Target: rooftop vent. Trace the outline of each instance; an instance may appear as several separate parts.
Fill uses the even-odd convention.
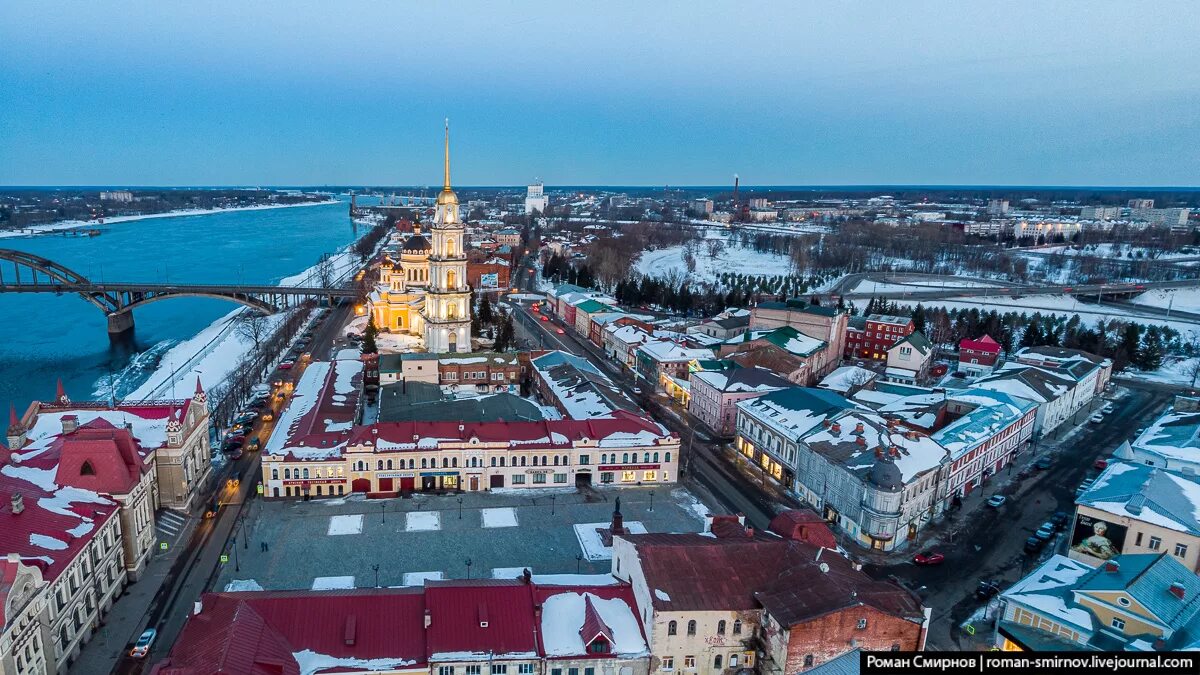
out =
[[[22,513],[24,509],[23,496],[21,492],[14,492],[11,497],[11,510],[14,515]]]
[[[1175,582],[1170,585],[1168,591],[1173,595],[1180,600],[1184,599],[1186,592],[1184,585],[1179,582]]]
[[[1118,562],[1110,560],[1106,562],[1104,568],[1106,573],[1116,573],[1120,571],[1120,566]]]

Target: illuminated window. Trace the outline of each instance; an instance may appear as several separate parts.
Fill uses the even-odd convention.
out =
[[[622,482],[635,482],[637,479],[637,471],[622,471]]]
[[[649,470],[651,471],[645,471],[643,475],[643,481],[658,481],[657,471]]]

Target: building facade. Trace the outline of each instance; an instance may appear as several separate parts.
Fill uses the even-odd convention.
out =
[[[465,227],[460,219],[458,199],[451,187],[450,175],[449,131],[447,125],[445,147],[444,186],[438,198],[431,234],[432,251],[429,260],[429,286],[423,311],[425,349],[432,353],[471,352],[470,290],[467,284],[467,263],[464,251]]]

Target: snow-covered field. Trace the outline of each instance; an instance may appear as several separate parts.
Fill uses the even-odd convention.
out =
[[[0,231],[0,238],[22,237],[51,232],[81,228],[91,228],[141,220],[213,214],[235,211],[246,211],[315,206],[337,203],[337,200],[288,204],[260,205],[228,208],[202,209],[185,209],[161,213],[106,217],[103,224],[96,221],[87,221],[73,220],[34,226],[17,230]]]
[[[331,517],[327,533],[328,536],[343,535],[360,534],[362,530],[363,519],[363,515],[359,514],[352,515],[339,515]]]
[[[1150,382],[1187,386],[1191,386],[1194,381],[1200,382],[1200,377],[1196,376],[1200,368],[1200,357],[1168,356],[1158,370],[1151,372],[1143,372],[1131,369],[1122,372],[1120,377]]]
[[[1157,290],[1147,291],[1135,297],[1132,302],[1137,304],[1165,309],[1169,308],[1191,313],[1200,313],[1200,288],[1183,288],[1171,290]]]
[[[436,531],[441,529],[440,513],[435,511],[431,512],[420,511],[406,513],[406,531]]]
[[[927,308],[938,307],[949,309],[977,309],[981,311],[995,310],[1000,313],[1013,312],[1031,314],[1038,312],[1044,315],[1051,314],[1067,318],[1077,314],[1082,321],[1090,325],[1102,320],[1131,321],[1145,325],[1169,326],[1178,330],[1200,329],[1200,324],[1185,320],[1179,320],[1173,317],[1169,320],[1155,316],[1141,314],[1135,310],[1086,303],[1068,295],[1036,295],[1014,298],[1006,295],[969,298],[906,300],[901,299],[896,302],[903,306],[914,306],[918,303]],[[869,300],[856,299],[852,301],[861,311]]]
[[[864,280],[858,283],[850,292],[857,293],[889,293],[925,291],[942,288],[983,288],[996,287],[996,283],[979,280],[968,280],[948,277],[940,280],[926,279],[898,282],[884,282],[872,280]]]
[[[498,508],[486,508],[481,510],[482,523],[482,527],[489,528],[514,527],[518,525],[517,515],[514,508],[510,507],[500,507]]]
[[[1069,246],[1057,246],[1035,249],[1036,253],[1053,254],[1060,254],[1070,256],[1088,256],[1110,258],[1123,258],[1129,260],[1149,259],[1160,260],[1169,260],[1181,258],[1200,257],[1200,247],[1187,247],[1174,251],[1159,251],[1118,243],[1100,243],[1079,249]]]
[[[424,348],[423,337],[393,333],[381,333],[377,333],[376,342],[380,354],[399,353],[405,353],[419,350]]]
[[[758,276],[784,276],[792,274],[791,262],[787,256],[768,253],[760,253],[752,249],[729,245],[715,259],[709,256],[706,247],[702,245],[695,249],[696,270],[689,275],[684,259],[685,246],[675,246],[643,252],[634,266],[638,273],[652,277],[660,277],[670,274],[676,269],[678,274],[702,282],[714,282],[721,272],[730,272]]]

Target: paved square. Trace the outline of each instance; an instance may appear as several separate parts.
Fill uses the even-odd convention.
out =
[[[515,527],[518,523],[515,509],[511,507],[503,507],[499,508],[485,508],[481,510],[482,518],[482,526],[486,528]]]
[[[240,552],[240,572],[224,565],[213,588],[222,589],[234,579],[269,590],[308,589],[321,577],[338,577],[323,584],[391,587],[418,583],[433,571],[447,578],[487,578],[502,574],[514,579],[526,566],[539,575],[608,574],[612,566],[609,559],[593,560],[585,553],[574,527],[577,523],[609,525],[618,495],[627,528],[639,522],[650,532],[697,532],[703,529],[703,515],[709,510],[683,488],[600,488],[582,493],[571,489],[453,495],[418,495],[405,499],[368,500],[360,494],[332,500],[256,501],[246,523],[250,547]],[[350,517],[340,523],[358,522],[361,536],[329,536],[333,517]],[[486,528],[483,523],[507,522],[509,509],[517,524]],[[269,544],[264,552],[256,542]]]
[[[361,534],[363,517],[360,513],[355,515],[341,515],[331,516],[327,534],[332,536],[337,535]]]
[[[435,511],[429,511],[427,512],[411,512],[406,514],[406,531],[437,531],[441,529],[440,514]]]

